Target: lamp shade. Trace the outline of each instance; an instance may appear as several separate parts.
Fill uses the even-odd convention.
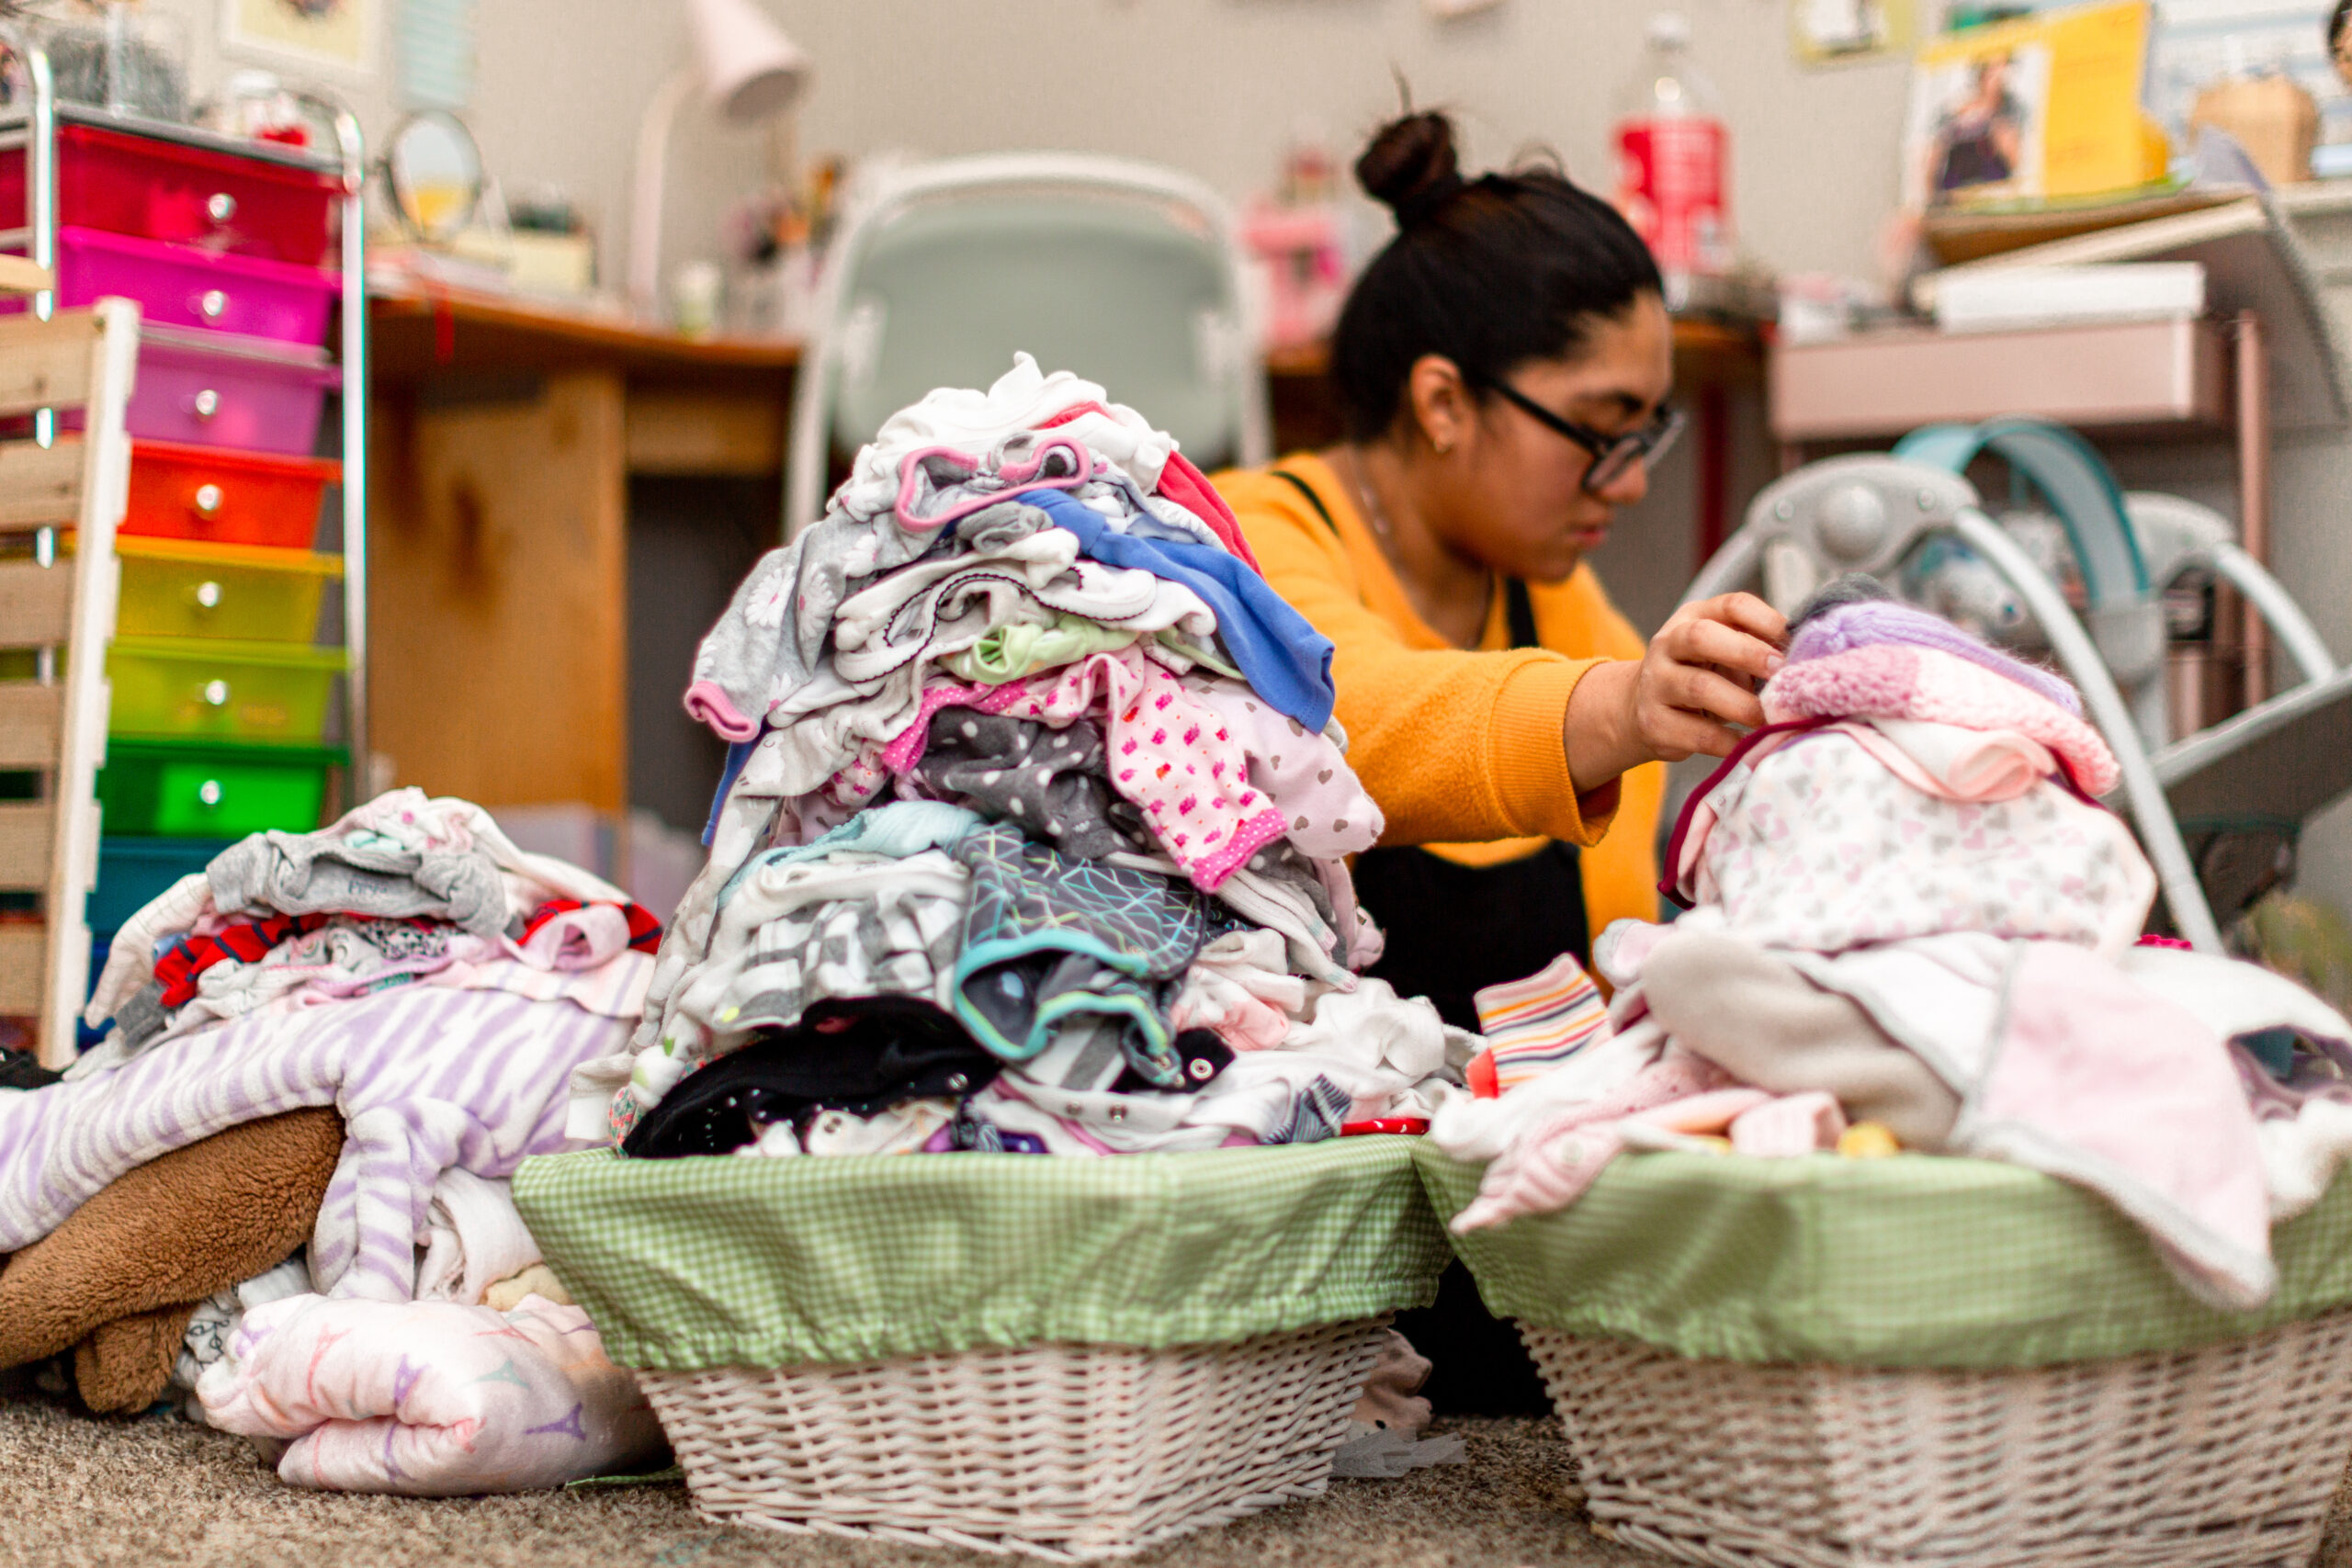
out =
[[[697,75],[708,105],[727,119],[747,125],[786,108],[800,92],[809,73],[809,59],[752,0],[688,0]]]

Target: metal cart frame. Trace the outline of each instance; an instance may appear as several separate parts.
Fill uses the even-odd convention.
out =
[[[25,65],[30,99],[22,110],[0,111],[0,149],[26,145],[28,208],[24,227],[0,231],[0,247],[22,244],[35,264],[53,271],[56,265],[59,214],[57,131],[62,122],[119,130],[220,152],[338,173],[341,179],[340,301],[341,518],[344,563],[344,630],[348,667],[345,678],[345,744],[350,759],[346,793],[354,804],[368,795],[368,380],[365,187],[368,175],[365,143],[356,117],[338,101],[307,91],[299,96],[332,123],[339,144],[334,157],[224,136],[192,127],[59,101],[48,55],[39,41],[14,25],[0,25],[0,43]],[[53,291],[35,295],[31,309],[44,320],[56,310]],[[53,420],[45,412],[36,424],[36,437],[45,445],[54,437]]]

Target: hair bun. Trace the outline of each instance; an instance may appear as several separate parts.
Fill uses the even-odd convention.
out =
[[[1442,113],[1426,111],[1405,116],[1384,126],[1354,164],[1355,176],[1366,193],[1393,210],[1400,229],[1411,229],[1464,188],[1464,182],[1459,171],[1453,126]]]

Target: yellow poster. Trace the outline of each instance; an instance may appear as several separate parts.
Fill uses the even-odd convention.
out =
[[[1923,46],[1917,56],[1905,136],[1905,205],[1912,209],[2058,200],[2127,190],[2162,175],[2165,161],[2163,141],[2142,109],[2141,97],[2149,46],[2150,8],[2145,0],[2126,0],[2056,10],[1944,35]]]

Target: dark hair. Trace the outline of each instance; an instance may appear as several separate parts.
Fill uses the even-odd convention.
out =
[[[2326,42],[2331,56],[2335,53],[2346,32],[2347,21],[2352,21],[2352,0],[2338,0],[2327,23]]]
[[[1395,120],[1379,130],[1354,166],[1359,184],[1395,213],[1399,230],[1354,284],[1335,330],[1329,368],[1352,439],[1368,440],[1386,431],[1398,415],[1412,364],[1427,354],[1451,358],[1480,395],[1521,363],[1569,355],[1583,344],[1595,319],[1620,316],[1643,292],[1663,292],[1659,273],[1647,247],[1615,209],[1548,167],[1524,166],[1465,181],[1458,169],[1452,122],[1442,113],[1420,111]]]

